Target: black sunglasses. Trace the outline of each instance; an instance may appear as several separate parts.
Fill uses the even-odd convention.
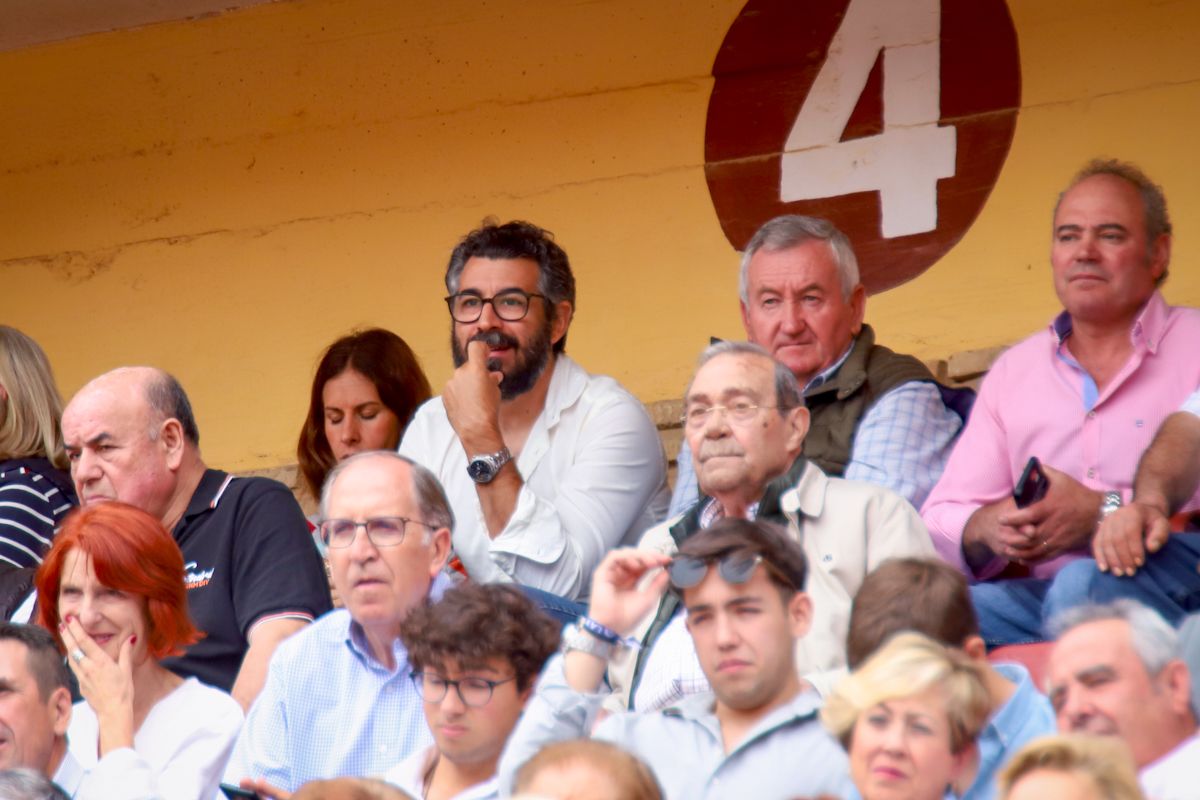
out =
[[[715,562],[718,573],[722,579],[731,584],[743,584],[750,580],[755,568],[760,564],[764,564],[791,586],[792,581],[770,563],[765,561],[761,554],[746,550],[735,550],[722,555],[705,558],[682,556],[675,557],[667,568],[671,584],[678,590],[693,588],[703,581],[710,564]]]

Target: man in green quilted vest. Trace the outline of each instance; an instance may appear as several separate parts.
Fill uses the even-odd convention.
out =
[[[796,375],[811,415],[811,426],[804,444],[804,456],[829,475],[871,482],[894,490],[918,508],[939,478],[961,426],[963,417],[944,402],[946,391],[919,360],[876,344],[873,330],[864,323],[866,292],[860,280],[856,258],[848,238],[827,220],[787,214],[768,221],[753,235],[742,256],[740,275],[740,309],[748,340],[765,348]],[[685,442],[679,454],[679,471],[669,514],[679,514],[696,502],[698,491],[691,455]]]

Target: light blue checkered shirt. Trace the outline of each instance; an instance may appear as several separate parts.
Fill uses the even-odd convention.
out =
[[[411,680],[406,650],[398,639],[392,646],[397,667],[390,671],[372,657],[361,628],[352,622],[349,612],[341,608],[324,615],[311,626],[281,643],[272,658],[265,687],[251,708],[226,772],[225,781],[235,784],[244,777],[261,778],[283,790],[294,791],[310,780],[346,776],[380,776],[412,753],[432,743],[421,700]],[[441,574],[431,589],[431,597],[438,598],[450,582]]]
[[[844,478],[869,482],[892,489],[919,509],[943,472],[962,424],[961,418],[944,404],[938,386],[929,382],[909,382],[896,387],[879,398],[864,415],[858,426]],[[669,513],[669,519],[688,509],[699,498],[699,489],[686,438],[682,443],[678,458],[678,470]],[[811,381],[805,391],[819,386],[833,376],[849,354],[849,350],[839,361]]]

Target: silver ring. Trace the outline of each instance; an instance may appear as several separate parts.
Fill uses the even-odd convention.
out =
[[[71,656],[77,664],[82,662],[86,656],[86,655],[82,649],[77,648],[71,652]]]

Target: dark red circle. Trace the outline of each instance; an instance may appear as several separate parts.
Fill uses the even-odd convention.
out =
[[[795,119],[817,75],[850,0],[750,0],[730,27],[713,65],[714,84],[706,121],[705,173],[716,212],[726,236],[739,251],[762,223],[779,214],[794,213],[825,217],[842,229],[853,242],[867,292],[877,293],[915,278],[945,254],[965,233],[982,208],[995,183],[1011,145],[1020,103],[1020,62],[1015,28],[1004,0],[941,0],[941,52],[940,124],[956,126],[955,175],[937,182],[938,223],[934,231],[886,239],[881,234],[879,193],[875,191],[784,203],[779,196],[782,151]],[[878,60],[841,139],[846,140],[878,133],[882,128],[882,71]]]

